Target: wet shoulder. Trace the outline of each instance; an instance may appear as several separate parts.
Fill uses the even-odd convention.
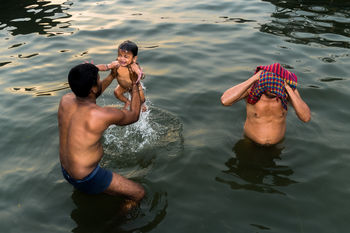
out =
[[[59,111],[65,111],[70,108],[71,108],[71,106],[75,105],[75,99],[76,99],[74,94],[73,93],[69,93],[65,95],[61,98],[59,106]]]
[[[111,124],[110,122],[112,118],[114,119],[117,115],[118,109],[116,109],[109,107],[104,107],[96,105],[89,108],[87,115],[86,121],[90,131],[94,132],[95,133],[101,133]]]
[[[75,99],[75,95],[72,93],[69,93],[65,94],[63,97],[62,95],[61,102],[63,102],[69,101]]]

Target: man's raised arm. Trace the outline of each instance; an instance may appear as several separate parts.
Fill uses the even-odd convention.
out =
[[[309,108],[307,104],[303,101],[297,89],[293,90],[289,85],[285,83],[285,87],[289,96],[289,98],[293,107],[295,110],[296,114],[301,121],[306,122],[310,121],[311,117],[311,113]]]
[[[137,83],[138,77],[136,73],[133,74],[129,76],[132,76],[130,77],[132,82],[131,99],[130,110],[126,110],[124,109],[120,110],[118,109],[120,115],[119,116],[121,117],[116,117],[116,121],[112,122],[115,124],[120,125],[127,125],[135,122],[138,121],[140,113],[141,107],[141,100],[139,91],[139,87],[140,83],[138,81]]]
[[[260,71],[254,75],[247,80],[237,85],[232,87],[224,92],[221,98],[221,103],[226,106],[229,106],[238,101],[244,98],[248,95],[248,90],[252,85],[255,82],[259,79],[261,71]]]
[[[111,63],[107,64],[96,65],[96,66],[99,70],[100,71],[106,71],[114,68],[119,67],[119,63],[116,61],[112,61]],[[111,72],[102,82],[102,93],[104,92],[106,88],[110,85],[114,78]]]
[[[135,80],[131,80],[133,81],[132,85],[131,98],[130,111],[128,111],[129,116],[133,122],[136,122],[139,118],[141,107],[141,100],[139,91],[139,87],[140,83],[136,83]]]
[[[102,93],[104,92],[107,87],[111,84],[114,78],[113,77],[111,73],[106,77],[106,78],[102,80]]]

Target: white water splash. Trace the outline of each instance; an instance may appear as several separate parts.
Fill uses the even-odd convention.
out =
[[[105,142],[103,142],[109,147],[114,144],[116,148],[112,146],[114,151],[124,152],[125,151],[133,152],[137,152],[141,150],[147,146],[153,144],[158,138],[157,128],[158,123],[150,121],[150,107],[145,112],[141,112],[139,120],[135,123],[130,125],[124,126],[110,126],[106,131],[104,135]],[[149,106],[149,100],[147,104]]]
[[[127,177],[144,176],[141,174],[147,174],[152,167],[157,155],[162,155],[161,158],[173,158],[181,153],[183,149],[182,125],[179,119],[174,115],[162,109],[155,108],[147,98],[146,103],[147,110],[141,113],[138,121],[133,124],[125,126],[110,126],[105,132],[102,139],[103,143],[103,149],[105,155],[101,161],[101,165],[111,168],[118,168],[118,172]]]

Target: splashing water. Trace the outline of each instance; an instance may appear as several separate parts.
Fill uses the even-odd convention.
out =
[[[124,126],[110,126],[106,131],[104,135],[105,142],[103,143],[107,146],[107,150],[111,149],[115,152],[123,153],[124,152],[137,152],[150,145],[156,141],[159,137],[157,130],[160,126],[155,122],[151,122],[150,117],[151,109],[148,107],[145,112],[141,112],[139,120],[135,123],[130,125]],[[149,107],[151,102],[146,101]]]
[[[105,132],[102,139],[104,152],[105,155],[101,161],[101,165],[113,169],[117,168],[118,172],[128,177],[141,176],[149,171],[152,167],[156,158],[160,154],[162,159],[173,158],[180,154],[183,149],[182,125],[179,119],[172,114],[164,110],[152,106],[151,102],[147,98],[146,102],[147,110],[141,113],[138,121],[133,124],[125,126],[110,126]],[[102,100],[104,104],[106,101]]]

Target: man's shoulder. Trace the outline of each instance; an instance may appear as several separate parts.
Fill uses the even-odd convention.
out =
[[[62,95],[59,106],[60,109],[67,106],[72,105],[73,102],[74,104],[75,100],[75,95],[72,93],[67,93],[69,94],[65,94],[63,97]]]
[[[119,114],[123,112],[121,110],[111,106],[100,106],[96,104],[95,105],[91,105],[89,110],[91,114],[91,116],[94,116],[98,118],[102,119],[106,117],[108,118],[111,117],[116,116],[114,115]]]
[[[90,124],[89,124],[91,129],[95,129],[97,131],[103,131],[109,126],[113,124],[116,124],[119,120],[123,118],[123,114],[122,110],[115,108],[107,106],[103,106],[95,105],[96,106],[91,106],[88,111],[88,115],[89,117],[87,119]]]
[[[61,99],[61,103],[68,101],[72,101],[76,98],[75,97],[74,93],[68,93],[64,95],[63,95]]]

